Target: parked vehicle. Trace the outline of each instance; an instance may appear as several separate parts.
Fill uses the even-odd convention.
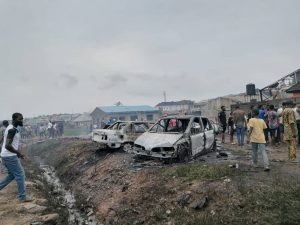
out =
[[[173,117],[175,116],[164,117],[155,124],[146,132],[136,139],[133,149],[134,154],[165,159],[178,159],[181,161],[187,161],[193,157],[203,154],[215,148],[216,147],[215,132],[211,123],[207,118],[199,116],[185,115],[186,116],[181,116]]]
[[[135,140],[149,128],[148,124],[147,122],[129,121],[117,121],[105,129],[94,129],[92,133],[92,140],[98,143],[100,147],[103,147],[110,148],[114,149],[122,147],[125,151],[130,151],[133,145]]]

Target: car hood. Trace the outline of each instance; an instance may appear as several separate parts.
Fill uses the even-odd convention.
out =
[[[143,134],[135,141],[135,144],[143,146],[145,149],[150,150],[155,147],[171,147],[184,135],[182,134],[178,134],[158,133],[153,133],[147,132]]]

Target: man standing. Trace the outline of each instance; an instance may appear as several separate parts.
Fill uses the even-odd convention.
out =
[[[251,104],[249,111],[247,115],[247,124],[251,118],[254,118],[253,113],[254,106],[252,105]]]
[[[244,146],[244,141],[245,131],[247,126],[246,122],[245,113],[243,110],[242,111],[238,105],[237,104],[236,109],[233,113],[233,120],[236,127],[236,131],[237,135],[238,145],[242,147]]]
[[[1,154],[2,159],[8,171],[8,174],[4,180],[0,181],[0,190],[7,186],[11,181],[16,180],[18,188],[18,197],[21,202],[27,202],[32,201],[31,197],[26,195],[25,178],[25,173],[20,161],[20,159],[25,159],[25,156],[18,151],[21,136],[17,128],[19,126],[23,127],[23,118],[22,114],[18,113],[14,113],[12,116],[12,125],[9,125],[5,131],[3,144]]]
[[[286,141],[287,142],[289,155],[289,160],[294,161],[296,158],[297,135],[297,131],[295,114],[292,108],[293,108],[294,103],[291,101],[289,101],[284,104],[286,105],[284,110],[282,114],[283,123],[284,127],[284,132],[283,137],[285,142]]]
[[[278,107],[277,113],[279,120],[279,125],[277,133],[277,143],[278,143],[282,142],[284,129],[282,115],[283,111],[285,108],[285,102],[283,102],[281,107],[279,109]]]
[[[3,141],[4,137],[4,133],[6,129],[9,125],[9,122],[6,120],[5,119],[2,123],[2,124],[4,128],[1,132],[0,136],[1,134],[0,141],[0,145],[2,146]],[[1,148],[0,151],[1,153]]]
[[[259,118],[264,120],[265,118],[265,110],[263,106],[264,105],[260,105],[258,106],[259,112]]]
[[[294,110],[296,122],[297,130],[300,131],[300,105],[296,106],[293,110]],[[300,132],[298,132],[298,146],[300,143]]]
[[[222,143],[225,143],[225,135],[227,124],[226,114],[226,110],[225,106],[221,106],[221,110],[218,115],[219,122],[222,128]]]
[[[277,135],[278,135],[277,132],[279,124],[278,119],[278,115],[275,109],[274,105],[270,105],[270,110],[269,110],[267,115],[268,117],[267,122],[268,120],[268,125],[270,133],[271,139],[272,140],[271,143],[273,145],[278,144],[276,143]]]
[[[48,134],[48,138],[51,139],[53,138],[53,125],[51,121],[49,120],[47,128]]]
[[[235,126],[233,121],[232,112],[231,112],[229,117],[228,120],[228,126],[230,138],[230,142],[233,146],[235,144],[234,141]]]
[[[2,146],[4,138],[4,134],[6,129],[9,125],[9,122],[6,120],[5,119],[2,123],[2,124],[4,128],[1,132],[0,141],[0,147],[1,145]],[[4,163],[2,162],[2,158],[0,157],[1,162],[0,169],[1,173],[5,173],[7,172],[7,168],[6,170]],[[0,148],[0,153],[1,151],[1,147]]]
[[[266,152],[266,148],[265,146],[266,142],[264,134],[264,129],[268,128],[267,127],[266,124],[263,119],[259,119],[259,110],[254,108],[253,112],[254,118],[250,118],[248,125],[250,129],[249,132],[249,138],[252,145],[252,158],[253,166],[257,168],[257,153],[259,150],[262,155],[265,171],[269,171],[269,162],[268,157]]]

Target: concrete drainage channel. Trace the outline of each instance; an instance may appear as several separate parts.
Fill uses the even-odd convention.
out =
[[[65,207],[68,211],[68,224],[71,225],[97,225],[96,219],[94,214],[93,209],[89,209],[86,213],[82,213],[80,209],[76,208],[76,201],[74,196],[70,190],[67,190],[56,175],[56,172],[54,168],[48,165],[44,164],[40,158],[41,157],[35,156],[35,161],[40,163],[39,164],[40,168],[43,172],[42,176],[43,175],[45,179],[49,186],[51,186],[56,194],[54,197],[59,201],[61,206]]]

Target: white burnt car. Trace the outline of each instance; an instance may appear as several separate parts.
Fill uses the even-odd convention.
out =
[[[94,129],[92,133],[92,140],[98,143],[99,143],[100,147],[104,147],[113,148],[113,149],[122,147],[125,151],[130,151],[136,139],[137,138],[146,131],[147,131],[149,127],[148,123],[144,122],[132,121],[117,121],[110,126],[105,129]]]
[[[138,155],[148,156],[157,158],[168,159],[178,159],[181,161],[186,161],[195,156],[200,155],[212,150],[216,147],[215,132],[211,123],[207,118],[199,116],[183,116],[173,117],[175,116],[164,117],[155,124],[146,132],[136,139],[134,143],[133,152]]]

